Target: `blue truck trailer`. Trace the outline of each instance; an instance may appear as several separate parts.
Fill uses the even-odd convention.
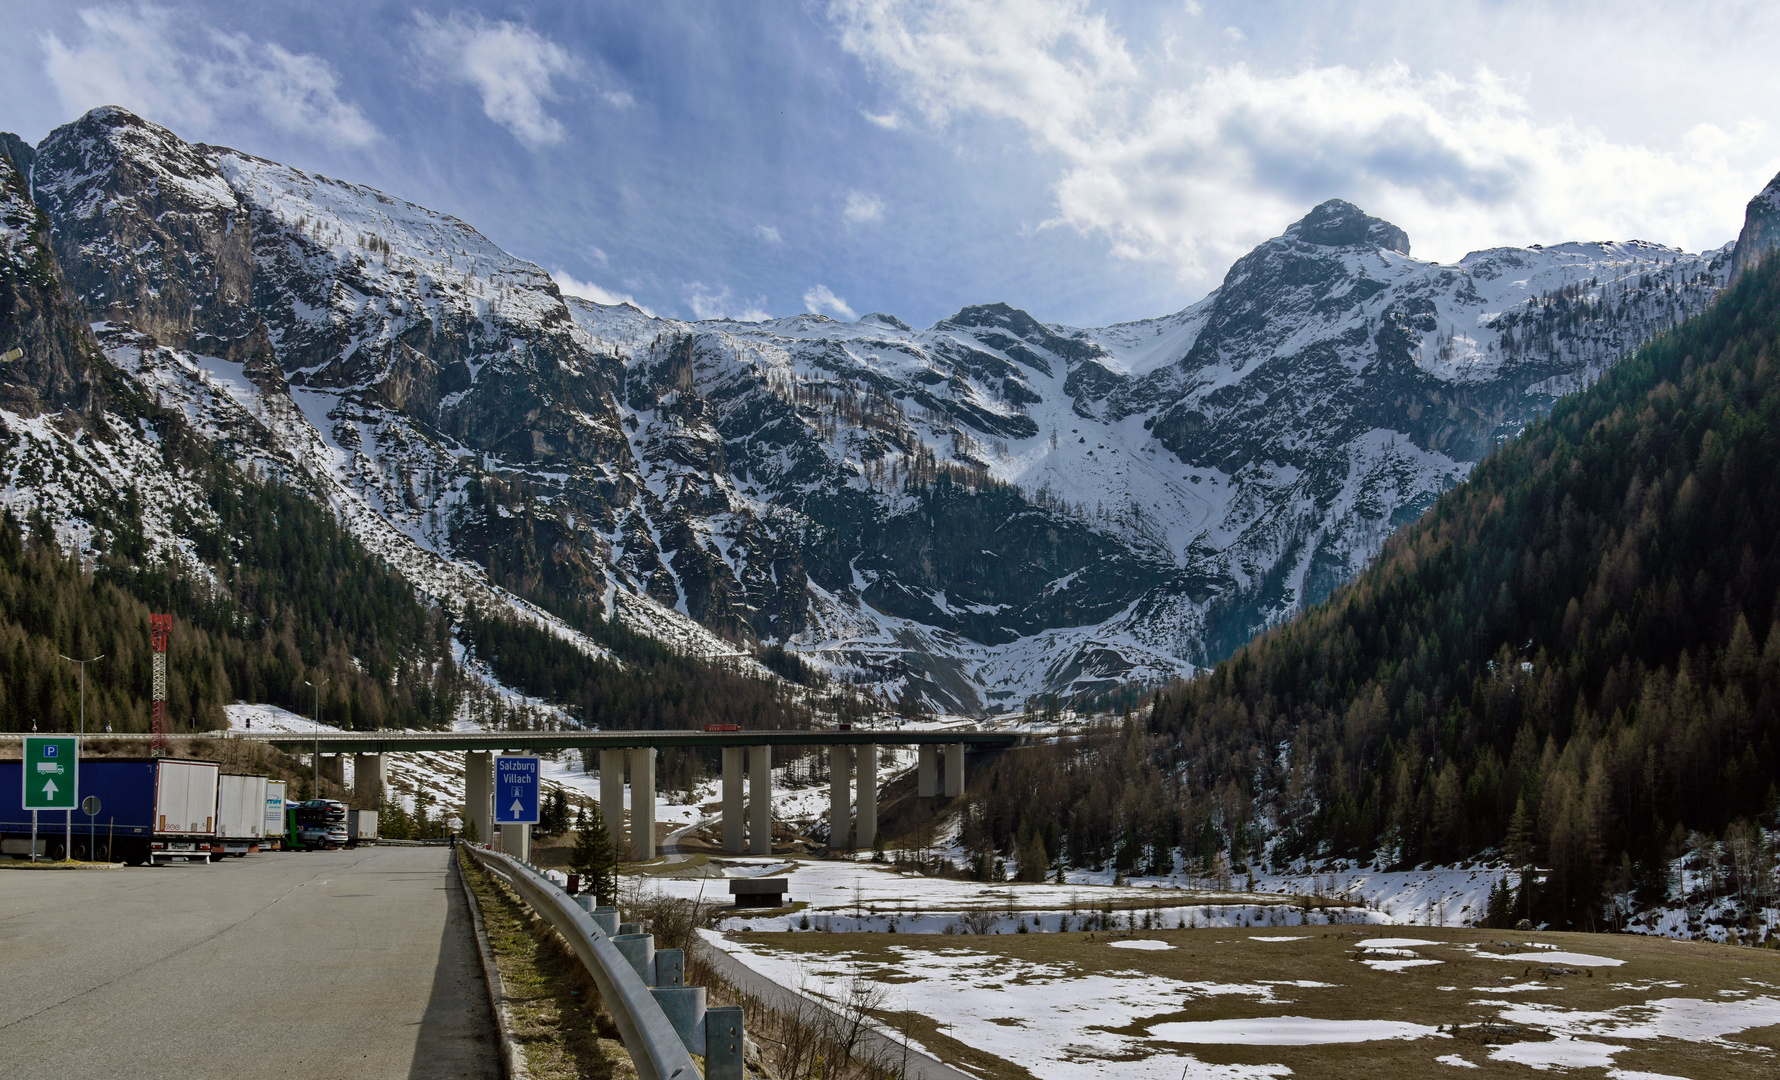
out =
[[[50,858],[102,859],[138,865],[172,859],[209,859],[216,834],[216,811],[220,768],[219,763],[181,759],[87,759],[80,762],[78,800],[97,797],[100,807],[94,816],[75,809],[70,830],[67,815],[59,811],[38,811],[36,854]],[[31,854],[32,812],[22,809],[22,762],[0,762],[0,854],[23,858]],[[66,845],[72,831],[72,850]]]

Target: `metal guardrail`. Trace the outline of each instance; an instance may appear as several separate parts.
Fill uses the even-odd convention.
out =
[[[466,849],[478,864],[506,879],[537,913],[551,923],[576,952],[597,984],[641,1080],[697,1080],[701,1076],[682,1038],[638,972],[588,912],[552,882],[516,859],[467,843]]]

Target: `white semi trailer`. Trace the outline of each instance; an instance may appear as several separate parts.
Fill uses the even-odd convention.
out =
[[[219,859],[224,856],[242,857],[258,850],[265,833],[267,776],[221,775],[218,782],[216,814],[216,835],[211,846],[212,859]]]
[[[288,829],[286,815],[287,781],[268,780],[264,810],[264,836],[261,848],[268,850],[282,849]]]

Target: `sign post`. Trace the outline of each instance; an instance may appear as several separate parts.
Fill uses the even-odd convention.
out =
[[[532,756],[502,756],[496,757],[494,805],[494,822],[499,825],[522,825],[521,851],[518,856],[522,861],[529,858],[529,827],[539,821],[539,758]]]
[[[87,853],[89,860],[96,862],[96,815],[101,809],[101,801],[97,796],[87,795],[80,804],[81,811],[89,816],[89,843],[87,849]]]
[[[33,810],[33,831],[30,856],[35,857],[37,810],[62,810],[68,813],[64,856],[71,847],[71,827],[72,813],[77,803],[79,751],[79,740],[72,736],[26,736],[24,740],[23,781],[23,809]]]

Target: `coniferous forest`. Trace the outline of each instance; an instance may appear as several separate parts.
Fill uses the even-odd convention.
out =
[[[1609,890],[1661,901],[1666,867],[1690,829],[1718,835],[1746,829],[1780,807],[1780,457],[1780,259],[1741,277],[1710,310],[1651,343],[1480,463],[1468,479],[1390,541],[1364,574],[1314,610],[1257,638],[1204,676],[1157,694],[1146,721],[1047,755],[1006,755],[975,787],[967,839],[1015,856],[1039,840],[1051,858],[1137,870],[1170,865],[1177,851],[1204,866],[1220,854],[1236,866],[1256,857],[1263,833],[1278,835],[1269,857],[1381,857],[1392,866],[1451,861],[1490,851],[1538,869],[1514,906],[1555,925],[1597,926]]]

